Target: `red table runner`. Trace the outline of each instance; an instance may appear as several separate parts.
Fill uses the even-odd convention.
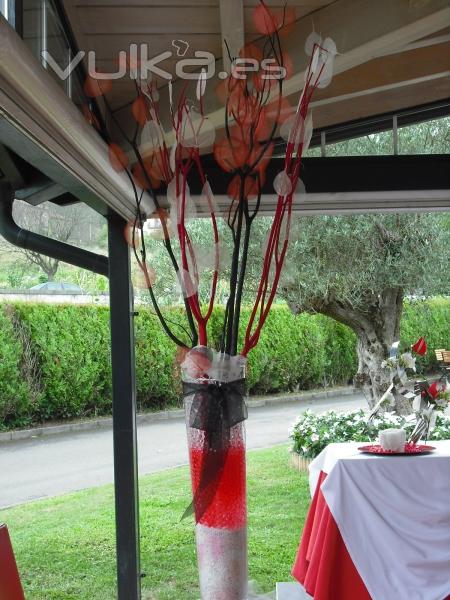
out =
[[[321,472],[312,502],[309,510],[292,574],[305,588],[305,590],[317,600],[370,600],[370,596],[349,555],[338,528],[322,494],[320,487],[326,477],[326,473]]]
[[[6,525],[0,524],[0,600],[24,600],[24,596],[16,563],[10,539]]]

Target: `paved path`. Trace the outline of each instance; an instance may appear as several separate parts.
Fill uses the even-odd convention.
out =
[[[0,508],[18,504],[40,498],[58,495],[80,489],[103,485],[113,481],[112,431],[107,429],[75,433],[71,433],[0,444]],[[247,442],[250,449],[266,447],[288,442],[288,428],[301,411],[309,408],[317,412],[333,407],[341,411],[366,406],[362,396],[347,396],[342,398],[280,404],[250,409],[247,424]],[[146,474],[185,464],[187,460],[185,425],[182,419],[173,419],[140,425],[138,431],[140,475]]]

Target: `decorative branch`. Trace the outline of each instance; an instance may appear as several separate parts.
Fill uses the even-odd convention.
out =
[[[136,214],[131,241],[137,262],[143,273],[154,309],[166,334],[180,346],[185,347],[184,342],[172,331],[158,306],[148,265],[144,229],[145,218],[157,218],[162,232],[163,243],[182,290],[192,346],[208,344],[208,323],[214,307],[220,272],[220,240],[214,197],[203,167],[201,152],[213,144],[215,160],[231,177],[228,192],[230,202],[226,215],[233,242],[228,298],[222,328],[221,351],[231,355],[237,355],[242,302],[244,292],[252,227],[260,208],[266,168],[273,151],[273,141],[278,131],[287,140],[284,169],[275,179],[274,186],[278,199],[262,263],[261,277],[245,335],[241,354],[245,357],[256,344],[275,298],[288,246],[293,199],[300,175],[302,155],[308,147],[313,127],[307,110],[316,87],[323,87],[331,80],[332,66],[336,49],[331,39],[323,41],[313,32],[306,44],[310,57],[303,90],[296,110],[286,116],[289,106],[283,95],[283,79],[290,76],[290,59],[282,50],[281,39],[287,16],[286,7],[275,13],[261,0],[254,13],[256,29],[265,37],[261,45],[247,44],[239,53],[239,60],[230,56],[231,76],[219,83],[219,93],[224,103],[224,137],[217,142],[213,125],[204,113],[204,96],[208,83],[204,70],[199,74],[196,91],[197,105],[188,100],[186,81],[174,103],[172,83],[168,85],[173,147],[168,149],[159,115],[159,95],[153,82],[136,77],[136,98],[131,108],[137,123],[132,136],[128,136],[105,100],[112,121],[133,153],[132,168],[128,155],[111,141],[110,148],[113,167],[127,173],[136,199]],[[211,222],[213,263],[210,267],[209,296],[204,309],[200,304],[199,287],[202,276],[200,257],[189,231],[188,221],[195,215],[195,206],[189,192],[189,180],[195,172],[200,179]],[[141,205],[144,192],[150,193],[156,208],[154,215],[142,215]],[[156,191],[162,182],[166,183],[169,212],[162,210]],[[251,72],[241,69],[244,60],[260,66]],[[256,197],[254,210],[250,210],[248,201]],[[140,247],[136,248],[136,229],[140,232],[138,236]],[[177,238],[176,248],[171,242],[173,235]],[[137,65],[131,65],[137,74]]]

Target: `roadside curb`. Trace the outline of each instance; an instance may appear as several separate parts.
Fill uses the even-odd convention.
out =
[[[86,431],[112,428],[112,418],[107,416],[102,418],[64,424],[46,426],[23,430],[18,430],[0,433],[0,443],[50,436],[72,432],[76,433]],[[308,391],[292,394],[272,396],[255,396],[248,399],[247,404],[250,409],[281,404],[300,402],[311,404],[317,401],[327,399],[333,399],[356,395],[358,391],[351,387],[335,388],[328,391]],[[137,414],[137,424],[139,425],[163,420],[176,419],[184,419],[184,409],[174,409],[148,413]]]

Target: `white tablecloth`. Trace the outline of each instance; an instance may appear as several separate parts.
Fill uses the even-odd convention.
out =
[[[442,600],[450,594],[450,441],[430,442],[437,449],[433,454],[418,456],[392,456],[386,457],[363,454],[357,450],[361,443],[331,444],[310,464],[310,488],[314,491],[320,471],[328,473],[321,489],[350,555],[373,600]]]

